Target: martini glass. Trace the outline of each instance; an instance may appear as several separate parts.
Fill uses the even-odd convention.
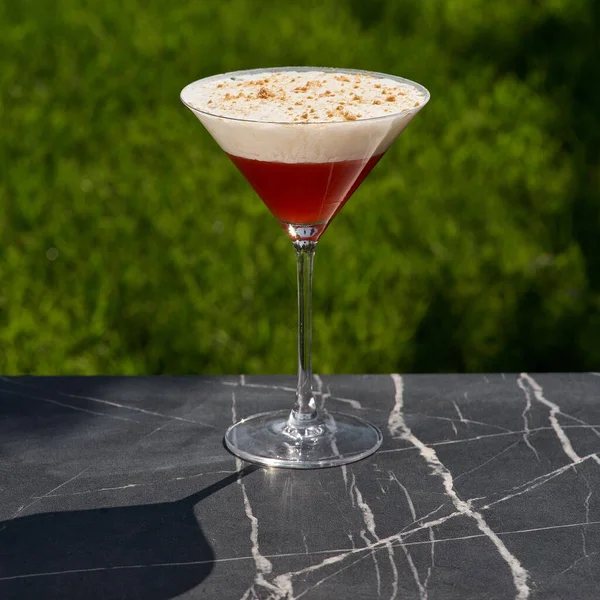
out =
[[[295,402],[291,409],[258,414],[241,420],[230,427],[225,434],[226,447],[234,454],[248,461],[273,467],[308,468],[330,467],[357,461],[375,452],[382,443],[382,434],[377,427],[354,415],[330,412],[317,405],[312,390],[312,327],[311,316],[313,259],[318,240],[332,220],[401,132],[429,100],[429,92],[421,85],[399,77],[355,70],[306,67],[290,67],[239,71],[208,77],[186,86],[181,93],[182,102],[194,113],[259,195],[292,241],[297,260],[298,304],[298,379]],[[194,100],[194,93],[203,86],[221,86],[263,75],[266,81],[271,74],[316,73],[343,81],[363,76],[376,88],[396,85],[417,95],[418,101],[394,110],[392,101],[385,115],[366,118],[350,116],[336,120],[308,120],[311,115],[300,121],[282,118],[267,119],[248,110],[241,116],[223,116],[217,105],[199,107]],[[348,95],[353,94],[352,86],[348,85]]]

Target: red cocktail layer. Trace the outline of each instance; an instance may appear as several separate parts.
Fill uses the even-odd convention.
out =
[[[284,223],[314,225],[328,223],[342,207],[384,154],[380,154],[366,159],[319,163],[290,163],[266,162],[229,155],[233,162],[246,178],[276,218]]]

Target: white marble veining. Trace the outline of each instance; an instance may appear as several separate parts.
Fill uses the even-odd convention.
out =
[[[265,576],[271,573],[273,567],[269,559],[261,554],[259,544],[258,530],[259,522],[253,512],[243,479],[238,477],[236,482],[240,487],[243,499],[244,509],[245,514],[250,523],[250,535],[251,551],[256,570],[256,574],[254,584],[260,586],[269,587],[269,583],[266,581]],[[237,422],[236,399],[235,392],[232,392],[232,423]],[[243,467],[243,463],[237,456],[235,459],[237,472],[241,471]],[[243,598],[247,599],[255,596],[254,589],[250,588],[244,595]],[[245,381],[241,378],[242,385]]]
[[[455,489],[452,474],[440,461],[435,451],[417,438],[407,426],[403,415],[404,385],[400,375],[392,374],[395,390],[394,404],[388,422],[390,434],[394,437],[404,440],[416,447],[423,458],[431,468],[432,473],[441,477],[445,491],[455,508],[458,512],[475,520],[479,529],[489,538],[509,567],[512,573],[518,600],[524,600],[529,597],[530,589],[528,583],[528,573],[522,566],[517,557],[510,553],[502,541],[487,523],[481,513],[473,509],[469,503],[461,499]]]

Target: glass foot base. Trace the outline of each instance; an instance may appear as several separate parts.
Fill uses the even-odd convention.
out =
[[[247,461],[273,467],[283,467],[301,469],[321,468],[342,465],[363,459],[376,451],[382,443],[382,435],[379,429],[360,418],[346,414],[334,413],[324,413],[322,424],[313,429],[318,429],[318,435],[290,435],[288,425],[290,412],[285,410],[255,415],[240,421],[229,428],[225,435],[226,446],[232,453]]]

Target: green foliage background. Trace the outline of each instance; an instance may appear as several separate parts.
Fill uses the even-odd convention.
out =
[[[293,372],[295,368],[295,278],[293,249],[272,217],[194,117],[178,102],[179,89],[194,79],[226,70],[279,65],[330,65],[389,72],[417,80],[430,89],[433,98],[346,207],[320,242],[315,273],[315,370],[323,373],[413,371],[579,370],[600,369],[600,8],[596,0],[547,0],[512,2],[481,0],[333,0],[281,2],[274,0],[207,0],[192,2],[69,0],[7,0],[0,5],[0,371],[8,374]]]

